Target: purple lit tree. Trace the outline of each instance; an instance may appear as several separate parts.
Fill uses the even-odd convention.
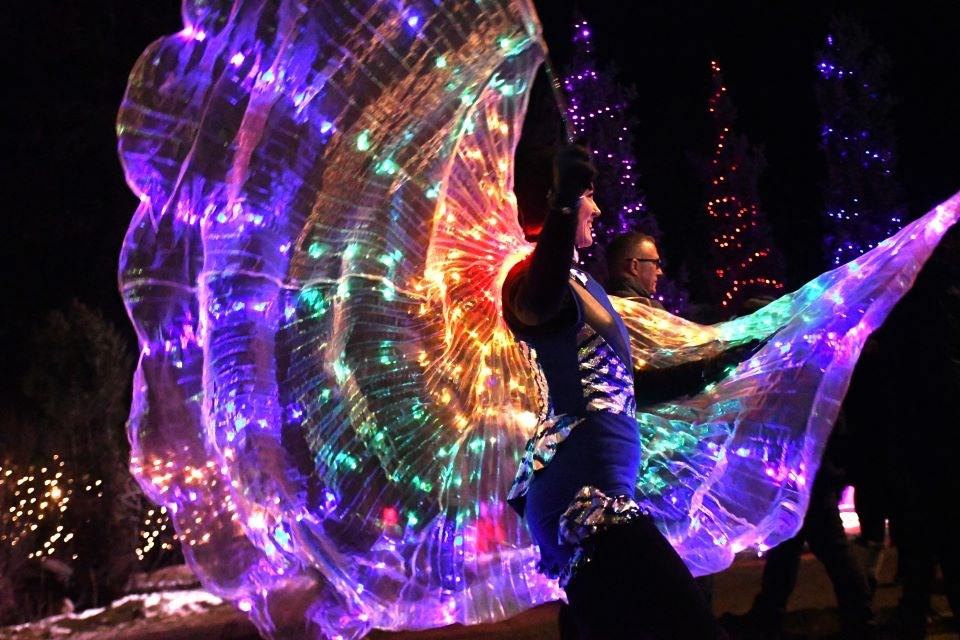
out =
[[[604,249],[615,235],[628,231],[640,231],[659,239],[660,231],[655,218],[646,208],[644,195],[637,183],[638,173],[633,140],[630,130],[634,122],[628,114],[629,105],[636,96],[635,88],[617,83],[617,68],[611,64],[599,72],[593,51],[590,26],[585,19],[579,19],[574,26],[573,37],[574,51],[571,62],[562,76],[562,84],[567,100],[566,111],[576,136],[586,139],[594,151],[594,162],[599,171],[595,197],[602,214],[594,224],[595,244],[580,253],[581,263],[602,281],[605,277]],[[658,288],[658,296],[670,310],[678,311],[686,305],[686,292],[674,281],[663,278]]]
[[[870,40],[866,30],[850,18],[833,18],[825,45],[818,53],[818,73],[814,88],[822,119],[821,146],[826,158],[827,178],[822,184],[828,226],[824,241],[825,258],[831,267],[843,264],[859,256],[902,227],[903,203],[902,190],[893,176],[895,141],[890,115],[893,101],[884,85],[890,59]]]
[[[773,246],[771,230],[759,208],[758,180],[765,165],[764,153],[744,136],[733,132],[736,111],[724,85],[720,67],[716,61],[711,61],[712,77],[712,92],[709,102],[709,110],[715,126],[716,140],[712,156],[706,164],[707,190],[706,208],[711,226],[711,240],[709,250],[713,276],[708,278],[708,289],[713,303],[726,314],[737,311],[740,303],[749,298],[760,296],[779,296],[783,289],[781,256]]]
[[[593,53],[590,28],[586,20],[579,20],[574,26],[574,53],[571,63],[563,75],[562,84],[568,101],[567,114],[577,136],[587,140],[594,151],[594,161],[599,173],[596,188],[596,200],[603,213],[594,224],[597,252],[602,254],[602,249],[614,235],[631,230],[637,230],[659,237],[659,230],[653,217],[646,211],[643,193],[637,185],[637,170],[630,127],[633,123],[627,112],[630,103],[635,97],[635,89],[620,84],[616,81],[617,71],[613,64],[601,72],[597,72],[597,63]]]

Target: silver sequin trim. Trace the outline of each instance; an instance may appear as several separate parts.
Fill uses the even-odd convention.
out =
[[[562,544],[568,544],[576,547],[571,559],[559,574],[560,586],[564,588],[575,574],[591,561],[592,550],[589,544],[584,544],[593,536],[614,526],[625,524],[634,520],[643,514],[637,502],[627,495],[608,496],[596,487],[583,486],[560,518],[558,534],[558,541]]]

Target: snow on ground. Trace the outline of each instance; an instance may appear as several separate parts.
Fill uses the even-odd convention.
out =
[[[137,576],[131,583],[131,589],[148,592],[130,594],[114,602],[108,607],[54,616],[26,624],[0,628],[0,640],[51,640],[68,637],[72,640],[190,640],[213,637],[223,640],[252,640],[260,637],[246,615],[236,609],[233,605],[199,588],[195,579],[186,567],[170,567],[151,574]]]

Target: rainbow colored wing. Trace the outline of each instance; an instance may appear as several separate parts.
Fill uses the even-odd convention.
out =
[[[498,289],[509,265],[526,253],[512,193],[512,158],[522,122],[529,82],[545,55],[537,22],[527,2],[395,2],[185,3],[186,29],[149,47],[135,67],[118,120],[120,151],[129,182],[142,201],[128,232],[121,259],[121,288],[142,344],[130,425],[134,471],[153,499],[168,506],[191,563],[207,587],[238,602],[267,634],[275,624],[355,638],[372,627],[405,628],[496,620],[558,595],[555,586],[532,572],[536,555],[523,526],[503,502],[537,409],[531,378],[501,320]]]

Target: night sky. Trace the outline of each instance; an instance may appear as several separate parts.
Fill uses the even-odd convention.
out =
[[[813,95],[816,49],[822,45],[831,13],[845,12],[858,17],[893,59],[889,87],[899,102],[893,117],[898,140],[896,173],[905,188],[912,219],[960,189],[960,88],[960,47],[955,46],[960,13],[957,1],[920,0],[881,8],[881,3],[618,1],[577,2],[593,28],[595,49],[602,63],[615,62],[622,80],[637,87],[635,138],[641,176],[640,183],[664,233],[663,249],[671,267],[695,261],[703,246],[703,193],[688,157],[709,152],[713,142],[706,110],[711,57],[720,61],[728,90],[740,114],[736,128],[765,149],[768,167],[761,180],[761,207],[773,226],[775,240],[787,258],[789,285],[796,286],[822,271],[819,242],[821,201],[817,184],[824,171],[818,147],[818,115]],[[2,249],[7,259],[2,282],[5,303],[0,321],[0,359],[5,379],[13,383],[27,359],[26,337],[45,314],[76,299],[100,310],[134,340],[116,289],[116,265],[123,236],[137,203],[125,185],[117,156],[113,124],[130,69],[149,41],[181,28],[178,0],[41,0],[30,3],[4,3],[0,32],[7,60],[4,128],[5,154]],[[556,66],[567,62],[575,2],[571,0],[536,1]]]

